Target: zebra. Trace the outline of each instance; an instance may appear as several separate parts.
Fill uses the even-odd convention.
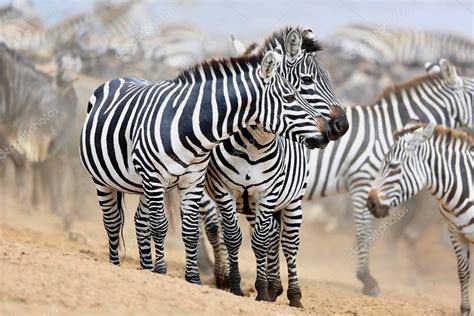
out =
[[[459,67],[463,68],[465,66],[471,67],[474,60],[474,41],[470,38],[453,33],[448,33],[434,32],[419,30],[414,30],[378,25],[364,25],[357,24],[353,25],[346,25],[337,29],[331,37],[330,45],[341,49],[348,54],[349,59],[355,59],[362,58],[373,62],[381,66],[389,67],[394,64],[399,63],[411,66],[418,65],[422,66],[428,60],[438,60],[443,57],[449,59]]]
[[[204,178],[210,152],[217,144],[239,130],[251,125],[261,124],[266,130],[303,143],[310,149],[325,146],[329,141],[327,135],[329,128],[327,121],[301,97],[293,87],[276,71],[281,57],[277,52],[269,51],[264,55],[247,57],[215,59],[198,64],[183,72],[173,80],[154,82],[137,78],[123,78],[111,80],[98,87],[90,98],[87,115],[81,135],[80,152],[83,164],[92,177],[97,189],[97,196],[103,212],[103,221],[109,240],[109,262],[119,265],[118,246],[123,220],[122,198],[126,192],[141,195],[135,218],[141,268],[160,273],[166,273],[163,242],[168,228],[168,223],[163,207],[163,192],[175,188],[179,189],[181,201],[182,237],[185,246],[186,258],[185,279],[189,282],[199,284],[200,280],[196,259],[196,249],[199,236],[198,221],[199,205],[204,187]],[[150,251],[150,237],[154,240],[156,260],[153,266]]]
[[[449,228],[450,238],[457,260],[458,270],[461,292],[461,316],[470,314],[469,289],[470,268],[469,266],[470,244],[474,243],[474,139],[465,133],[432,123],[423,125],[416,122],[410,122],[404,129],[394,135],[395,141],[385,158],[376,177],[368,196],[367,205],[373,215],[378,218],[388,216],[390,207],[395,207],[412,197],[425,187],[437,199],[440,205],[440,212]]]
[[[218,206],[223,225],[224,240],[229,256],[229,284],[231,292],[237,295],[243,295],[240,285],[240,275],[238,265],[238,251],[243,237],[237,222],[236,212],[244,213],[253,226],[252,247],[257,259],[257,277],[255,285],[257,292],[257,300],[275,301],[276,297],[282,292],[281,282],[276,282],[279,276],[271,275],[276,280],[267,280],[266,264],[269,245],[273,245],[273,252],[278,252],[280,243],[280,220],[282,231],[282,245],[288,264],[289,281],[288,296],[291,306],[301,307],[301,291],[299,287],[296,269],[296,258],[299,242],[299,227],[301,223],[301,203],[305,187],[305,180],[309,171],[307,165],[308,152],[302,145],[266,132],[259,128],[252,126],[235,134],[217,146],[212,152],[206,176],[206,190]],[[314,107],[326,113],[331,126],[330,139],[335,140],[344,135],[348,128],[346,116],[332,90],[326,70],[316,57],[316,52],[322,49],[311,30],[295,27],[286,27],[272,34],[260,50],[264,51],[279,47],[283,50],[283,59],[280,72],[302,95]]]
[[[453,64],[442,58],[436,66],[428,65],[428,74],[401,83],[384,91],[373,105],[345,108],[350,127],[346,137],[335,143],[331,143],[323,150],[311,152],[310,162],[311,168],[305,198],[311,200],[332,194],[346,192],[351,194],[356,230],[357,277],[364,285],[363,294],[375,296],[380,293],[378,284],[369,271],[368,258],[369,244],[366,239],[370,236],[372,217],[366,205],[367,195],[371,185],[385,154],[393,142],[392,132],[399,129],[412,118],[416,117],[424,122],[434,122],[455,128],[465,126],[474,126],[473,100],[474,90],[474,78],[459,76]]]

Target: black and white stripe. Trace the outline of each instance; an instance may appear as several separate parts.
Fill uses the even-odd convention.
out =
[[[210,151],[220,142],[239,130],[251,125],[261,124],[267,131],[304,143],[309,147],[326,140],[324,128],[327,124],[318,112],[312,108],[282,76],[275,72],[281,57],[271,50],[267,54],[244,58],[230,58],[205,62],[185,71],[174,80],[154,82],[135,78],[123,78],[110,81],[97,88],[90,100],[87,117],[82,131],[80,148],[82,162],[96,183],[99,202],[103,210],[104,225],[109,236],[109,258],[112,263],[119,264],[118,249],[119,234],[123,223],[122,200],[123,193],[141,194],[141,200],[135,219],[142,268],[166,273],[163,244],[168,225],[163,206],[163,192],[178,187],[181,199],[182,233],[186,251],[186,280],[195,283],[200,282],[196,259],[196,249],[199,236],[198,215]],[[153,267],[150,252],[150,235],[155,243],[156,260]]]
[[[388,215],[389,208],[398,206],[412,197],[425,188],[440,202],[440,212],[449,227],[450,237],[457,259],[461,293],[461,315],[468,315],[470,311],[469,294],[469,287],[470,269],[469,264],[470,244],[474,243],[474,139],[464,133],[430,123],[426,125],[410,123],[403,130],[396,134],[397,139],[386,156],[369,194],[368,206],[374,216],[379,217],[384,217]]]
[[[291,306],[301,307],[301,291],[299,287],[296,268],[296,256],[299,244],[299,229],[302,217],[301,203],[306,185],[309,153],[303,145],[271,134],[258,127],[250,127],[235,134],[229,139],[218,145],[212,152],[206,178],[206,190],[217,204],[222,217],[224,241],[229,255],[229,285],[232,293],[242,295],[238,262],[238,253],[242,240],[242,235],[237,222],[237,213],[244,213],[253,226],[252,247],[257,259],[257,279],[255,285],[257,292],[257,300],[274,301],[282,291],[282,287],[278,267],[274,264],[278,259],[281,225],[281,242],[288,266],[289,281],[288,296]],[[331,128],[328,132],[328,138],[335,140],[342,136],[348,129],[345,114],[332,91],[327,72],[314,54],[321,48],[310,30],[289,27],[273,33],[267,40],[262,50],[278,48],[283,50],[283,59],[280,72],[301,94],[314,108],[324,113],[330,123]],[[271,258],[267,272],[267,262],[269,251]]]

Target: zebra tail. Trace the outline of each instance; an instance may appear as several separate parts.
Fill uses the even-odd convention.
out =
[[[123,261],[126,255],[126,245],[123,234],[123,231],[125,219],[124,213],[125,203],[125,194],[122,192],[117,192],[118,196],[117,198],[118,202],[117,206],[120,213],[121,223],[120,232],[119,245],[123,247],[123,255],[121,259],[121,261]]]

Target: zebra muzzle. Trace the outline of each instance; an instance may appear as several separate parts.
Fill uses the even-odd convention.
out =
[[[376,190],[371,190],[369,193],[367,201],[367,206],[372,215],[377,218],[386,217],[389,213],[390,206],[382,204],[381,203]]]

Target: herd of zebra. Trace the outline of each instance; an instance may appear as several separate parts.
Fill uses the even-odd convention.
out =
[[[237,255],[243,239],[236,214],[244,214],[252,228],[251,245],[255,255],[257,300],[275,301],[283,292],[279,268],[280,247],[286,259],[288,274],[287,296],[291,306],[302,307],[296,263],[303,213],[302,200],[318,201],[321,197],[347,192],[351,195],[356,232],[357,277],[363,284],[363,294],[375,296],[381,292],[369,269],[369,252],[373,218],[387,216],[390,210],[425,188],[437,198],[457,258],[461,293],[461,314],[469,315],[469,248],[474,239],[474,139],[459,128],[474,128],[474,81],[472,77],[474,60],[474,41],[456,35],[394,29],[377,32],[377,26],[352,25],[342,28],[322,45],[311,29],[289,25],[270,34],[262,44],[244,45],[232,36],[234,56],[206,59],[208,52],[191,56],[184,64],[154,81],[130,77],[111,80],[98,87],[90,97],[80,139],[80,159],[94,182],[109,243],[109,262],[120,265],[119,247],[124,220],[124,195],[131,193],[141,197],[134,217],[141,269],[166,274],[164,240],[169,226],[164,194],[173,188],[179,191],[182,235],[186,253],[185,279],[199,285],[198,242],[205,232],[213,248],[216,286],[243,296]],[[0,167],[0,175],[6,156],[12,160],[18,178],[23,179],[24,164],[31,162],[37,176],[48,180],[44,190],[53,197],[59,196],[65,174],[52,175],[48,166],[64,165],[77,151],[77,134],[72,127],[78,115],[74,79],[66,69],[71,56],[83,66],[73,69],[89,76],[108,74],[107,69],[114,68],[125,75],[127,68],[109,64],[112,56],[117,54],[114,37],[130,27],[132,1],[117,7],[106,7],[48,28],[41,28],[27,15],[13,6],[0,10],[0,25],[9,25],[0,32]],[[171,66],[165,60],[177,60],[146,47],[145,43],[166,43],[152,36],[133,50],[120,50],[120,57],[111,60],[122,65],[137,59],[154,64],[153,68]],[[44,63],[46,55],[58,65],[52,74],[46,74],[32,63]],[[20,132],[28,130],[34,120],[43,127],[20,140]],[[51,112],[48,122],[43,124],[37,117]],[[48,48],[50,53],[35,55],[37,47]],[[106,34],[107,42],[97,40],[96,34]],[[416,75],[421,68],[425,68],[425,75]],[[84,43],[95,43],[84,50]],[[368,101],[380,91],[374,102]],[[159,59],[143,57],[159,55]],[[199,229],[201,219],[204,229]]]

